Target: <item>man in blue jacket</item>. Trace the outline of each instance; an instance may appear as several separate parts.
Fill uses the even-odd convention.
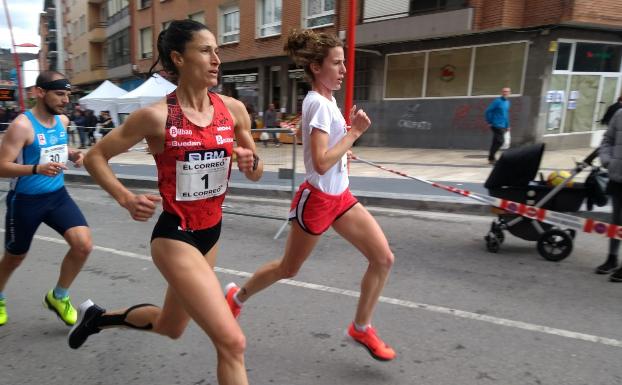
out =
[[[502,88],[502,95],[491,103],[486,110],[485,115],[486,121],[491,127],[493,134],[492,142],[489,153],[488,160],[490,164],[494,164],[496,152],[500,149],[504,142],[504,134],[510,129],[509,122],[509,115],[510,101],[507,99],[511,93],[511,89],[508,87]]]

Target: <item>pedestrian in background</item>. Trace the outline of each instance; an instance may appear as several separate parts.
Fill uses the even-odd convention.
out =
[[[607,188],[607,192],[611,195],[612,201],[612,223],[618,225],[622,225],[622,210],[621,206],[622,200],[622,111],[618,110],[610,119],[607,131],[604,135],[599,151],[599,155],[602,165],[608,169],[609,175],[609,182]],[[620,240],[611,238],[609,241],[608,255],[605,263],[597,267],[595,272],[598,274],[606,274],[613,273],[610,277],[610,281],[615,282],[622,282],[622,269],[618,265],[618,256],[620,245]]]
[[[91,146],[95,144],[96,142],[94,135],[98,121],[97,117],[94,114],[93,110],[87,109],[86,111],[85,109],[84,123],[86,130],[88,141],[88,145]]]
[[[600,123],[604,125],[609,125],[610,121],[617,111],[621,108],[622,108],[622,95],[618,98],[617,102],[609,106],[602,118],[600,122]]]
[[[510,102],[508,98],[511,93],[511,89],[508,87],[502,88],[502,94],[491,103],[486,110],[485,114],[486,122],[490,125],[493,136],[488,158],[489,164],[494,164],[496,160],[496,152],[503,146],[505,133],[509,131],[510,127],[509,116]]]
[[[76,109],[73,113],[71,119],[76,127],[78,132],[80,143],[79,149],[85,149],[86,147],[87,135],[85,125],[85,121],[83,113],[81,110]]]
[[[264,124],[264,128],[279,128],[277,116],[277,112],[275,109],[275,103],[270,103],[267,110],[264,113],[264,118],[263,116]],[[272,132],[271,134],[273,138],[276,147],[279,147],[281,144],[278,138],[278,133]]]

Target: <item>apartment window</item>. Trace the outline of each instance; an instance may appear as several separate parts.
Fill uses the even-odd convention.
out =
[[[163,22],[162,25],[162,30],[166,30],[170,25],[172,21],[173,20],[168,20],[170,21]]]
[[[221,29],[220,27],[221,43],[223,44],[237,42],[239,41],[239,31],[240,27],[239,22],[239,7],[237,6],[226,8],[221,10]]]
[[[493,95],[499,93],[503,87],[509,87],[513,90],[520,90],[521,86],[523,68],[524,64],[526,47],[525,43],[517,43],[515,44],[507,44],[477,47],[475,62],[473,73],[474,77],[473,80],[472,95]]]
[[[335,13],[335,0],[306,0],[305,13],[305,26],[310,28],[323,26],[332,25]]]
[[[258,36],[261,37],[276,35],[281,34],[281,20],[282,0],[258,0],[258,24]]]
[[[468,2],[464,0],[410,0],[410,14],[424,13],[428,12],[441,11],[453,10],[463,8],[467,6]]]
[[[205,24],[205,19],[204,12],[200,11],[202,12],[197,12],[189,15],[188,18],[195,21]]]
[[[152,34],[152,30],[151,26],[146,28],[140,29],[140,35],[139,33],[140,43],[140,55],[139,59],[144,59],[152,57],[153,49]]]
[[[152,1],[150,0],[140,0],[140,9],[150,7],[152,3]]]
[[[129,5],[128,0],[108,0],[107,3],[107,14],[108,18],[111,18],[116,15],[119,14],[124,11],[128,12],[127,11]]]
[[[129,44],[130,40],[129,29],[126,29],[113,35],[106,40],[105,52],[107,59],[107,64],[109,68],[113,68],[130,63],[130,55]]]

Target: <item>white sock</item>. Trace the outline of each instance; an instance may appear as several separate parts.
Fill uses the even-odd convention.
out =
[[[242,302],[238,299],[238,295],[239,291],[238,291],[233,295],[233,299],[238,306],[241,307],[243,306],[243,302]]]
[[[360,332],[365,332],[370,325],[360,325],[355,322],[353,323],[356,330]]]

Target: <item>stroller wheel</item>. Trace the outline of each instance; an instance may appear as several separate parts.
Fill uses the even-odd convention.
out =
[[[503,244],[505,237],[504,233],[500,225],[495,221],[493,221],[491,227],[489,234],[494,234],[494,235],[497,239],[499,243],[499,244]]]
[[[569,256],[573,248],[573,239],[567,232],[557,229],[552,229],[543,233],[537,242],[537,250],[542,257],[550,261],[560,261]]]
[[[493,232],[489,232],[485,237],[486,245],[488,251],[493,253],[497,253],[499,252],[501,243],[499,239]]]

